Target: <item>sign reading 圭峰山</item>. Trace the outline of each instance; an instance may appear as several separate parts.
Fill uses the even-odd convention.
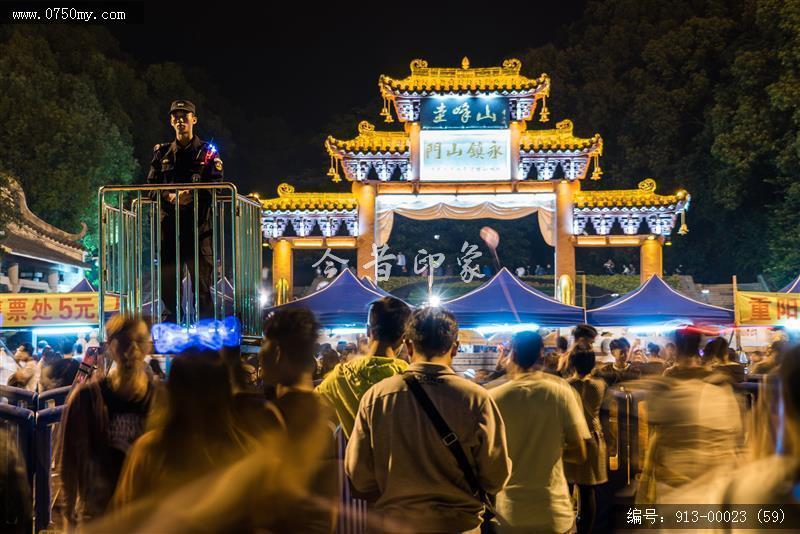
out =
[[[799,320],[798,314],[800,310],[800,294],[784,293],[750,292],[737,291],[735,298],[735,311],[738,325],[757,326],[778,325]]]
[[[7,329],[26,327],[56,326],[93,323],[99,322],[99,302],[98,293],[46,293],[6,294],[0,295],[0,326]],[[119,297],[106,294],[104,310],[106,313],[119,311]]]
[[[505,129],[509,127],[508,99],[498,96],[477,96],[473,97],[461,96],[446,96],[444,97],[428,97],[421,100],[420,107],[420,120],[421,128],[430,130],[439,129]]]
[[[510,179],[510,130],[460,130],[450,131],[434,130],[428,131],[422,130],[420,134],[421,151],[420,180],[441,181],[455,181],[462,180],[479,181],[506,180]]]

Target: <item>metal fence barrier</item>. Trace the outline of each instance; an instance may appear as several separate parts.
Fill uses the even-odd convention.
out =
[[[117,295],[120,300],[120,313],[147,316],[155,323],[160,323],[169,312],[177,323],[188,326],[203,318],[221,319],[232,314],[241,321],[243,336],[260,336],[261,322],[260,296],[262,255],[261,206],[258,201],[239,195],[233,183],[221,182],[138,186],[126,185],[101,187],[98,194],[99,214],[99,256],[100,272],[99,293]],[[100,299],[100,317],[104,317],[104,299]],[[166,302],[174,309],[167,309]]]
[[[36,533],[49,528],[51,521],[51,513],[54,502],[52,486],[54,463],[53,447],[54,435],[53,429],[59,423],[65,406],[62,405],[41,410],[36,415],[35,448],[36,455],[35,478],[35,499],[34,508]]]

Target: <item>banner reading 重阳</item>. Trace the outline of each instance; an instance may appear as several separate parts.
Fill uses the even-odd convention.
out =
[[[747,326],[763,326],[778,325],[798,319],[798,310],[800,306],[800,294],[757,292],[736,292],[735,303],[735,309],[737,324]]]

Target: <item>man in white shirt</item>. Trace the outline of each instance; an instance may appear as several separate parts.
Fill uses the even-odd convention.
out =
[[[509,366],[510,381],[489,391],[505,422],[509,455],[513,465],[511,477],[504,490],[497,495],[496,510],[503,531],[566,533],[572,529],[575,519],[562,464],[562,455],[579,463],[585,460],[586,450],[585,440],[591,439],[579,398],[565,380],[533,369],[543,353],[543,340],[536,332],[521,332],[513,337]]]
[[[507,480],[511,467],[507,454],[504,427],[496,406],[485,389],[455,374],[449,366],[458,349],[458,327],[452,313],[438,308],[421,308],[413,313],[406,328],[406,347],[412,361],[407,372],[384,379],[367,391],[361,401],[353,432],[346,450],[345,468],[354,488],[363,494],[374,494],[375,521],[369,530],[377,532],[397,532],[407,528],[414,532],[473,532],[480,528],[485,506],[473,491],[455,456],[438,432],[419,400],[410,389],[405,375],[411,373],[461,445],[482,490],[492,496],[501,490]]]

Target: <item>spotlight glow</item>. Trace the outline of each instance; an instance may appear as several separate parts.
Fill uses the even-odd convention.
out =
[[[499,333],[516,333],[524,331],[536,331],[540,328],[538,324],[534,323],[521,323],[517,324],[485,325],[472,329],[482,335],[485,335]]]
[[[152,335],[155,347],[158,353],[163,354],[178,353],[192,347],[202,349],[219,350],[224,346],[237,346],[241,340],[240,322],[235,317],[230,316],[221,321],[210,319],[202,320],[195,325],[186,328],[181,325],[170,323],[160,323],[153,326]]]
[[[437,295],[430,295],[429,299],[428,300],[427,305],[431,307],[439,307],[441,304],[441,298]]]
[[[340,327],[331,329],[331,333],[334,335],[342,335],[363,334],[366,332],[364,327]]]

